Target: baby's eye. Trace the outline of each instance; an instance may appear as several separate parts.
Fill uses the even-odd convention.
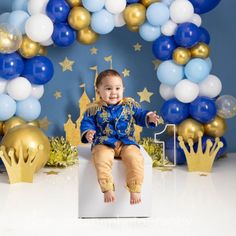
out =
[[[120,87],[119,87],[117,88],[116,89],[116,90],[120,90]]]
[[[106,90],[111,90],[111,88],[106,88]]]

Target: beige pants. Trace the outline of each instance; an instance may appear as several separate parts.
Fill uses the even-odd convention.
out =
[[[110,190],[114,190],[114,186],[112,174],[112,166],[114,158],[116,157],[120,158],[123,162],[126,168],[126,177],[127,187],[130,192],[141,192],[141,186],[143,182],[144,174],[144,160],[139,148],[134,145],[124,145],[120,142],[117,142],[116,147],[114,149],[108,146],[104,145],[97,145],[93,147],[92,152],[93,161],[96,169],[98,181],[100,185],[102,193]]]

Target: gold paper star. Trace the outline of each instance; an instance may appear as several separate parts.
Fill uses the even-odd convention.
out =
[[[153,93],[148,91],[146,87],[145,87],[143,91],[141,92],[137,92],[140,97],[140,102],[145,101],[149,102],[150,104],[150,98],[153,94]]]
[[[141,49],[142,45],[138,43],[134,44],[136,45],[133,45],[135,51],[141,51]]]
[[[158,70],[157,69],[161,63],[161,61],[156,59],[154,60],[152,60],[152,62],[154,65],[154,70]]]
[[[53,171],[46,171],[48,172],[43,172],[46,173],[48,175],[58,175],[59,172]]]
[[[91,55],[97,54],[98,49],[94,47],[93,47],[90,49]]]
[[[64,72],[67,70],[72,71],[72,66],[74,63],[74,61],[70,60],[66,57],[65,57],[64,61],[60,62],[59,64],[61,65],[63,73]]]
[[[125,68],[122,72],[122,74],[125,76],[123,77],[130,76],[130,70],[129,70]]]
[[[57,100],[58,99],[62,97],[62,95],[60,91],[56,91],[54,94],[54,96]]]
[[[43,119],[39,120],[39,127],[45,130],[48,130],[48,127],[51,123],[48,119],[46,115]]]

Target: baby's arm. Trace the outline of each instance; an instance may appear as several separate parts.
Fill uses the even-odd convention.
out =
[[[93,116],[89,116],[87,112],[84,115],[83,119],[82,119],[80,128],[81,134],[81,141],[84,143],[91,143],[93,140],[94,135],[96,132],[96,128],[95,117]]]
[[[163,125],[163,119],[159,116],[155,113],[157,112],[151,112],[153,111],[149,112],[148,112],[146,116],[147,116],[148,120],[148,123],[154,123],[155,125],[156,127],[157,125],[162,123]]]

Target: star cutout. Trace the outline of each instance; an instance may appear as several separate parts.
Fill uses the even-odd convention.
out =
[[[124,76],[125,77],[130,76],[130,70],[129,70],[125,68],[122,72],[122,73]]]
[[[146,101],[150,103],[150,98],[153,94],[153,93],[148,91],[146,87],[145,87],[143,91],[141,92],[137,92],[140,97],[140,102]]]
[[[133,45],[135,51],[141,51],[141,49],[142,45],[138,43],[134,44],[136,45]]]
[[[96,47],[93,47],[90,49],[91,55],[97,54],[98,49]]]
[[[45,129],[43,130],[48,130],[48,127],[51,123],[48,119],[46,115],[43,119],[39,120],[39,124],[40,128]]]
[[[43,172],[46,173],[48,175],[58,175],[59,172],[53,171],[46,171],[48,172]]]
[[[62,97],[62,95],[60,91],[56,91],[54,94],[54,96],[57,100],[58,99]]]
[[[161,61],[156,59],[154,60],[152,60],[152,62],[154,65],[154,70],[158,70],[157,69],[161,63]]]
[[[64,60],[64,61],[58,63],[61,65],[63,73],[64,72],[67,70],[72,71],[72,67],[75,62],[71,60],[69,60],[66,56]]]

